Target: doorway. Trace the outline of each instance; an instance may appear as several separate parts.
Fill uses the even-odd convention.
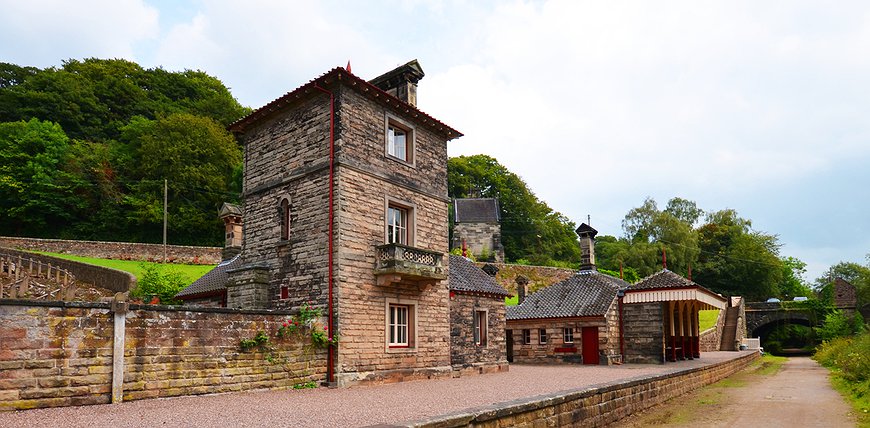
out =
[[[584,365],[599,365],[599,350],[598,327],[582,327],[582,360]]]

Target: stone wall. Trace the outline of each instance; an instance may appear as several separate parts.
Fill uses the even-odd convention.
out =
[[[0,237],[0,247],[19,249],[31,251],[38,251],[68,254],[87,257],[122,260],[153,261],[163,261],[163,244],[156,244],[92,241],[47,239],[12,237]],[[220,263],[222,247],[204,247],[167,245],[167,259],[169,263],[198,264],[210,265]]]
[[[623,305],[624,346],[625,350],[624,361],[628,363],[663,363],[665,359],[664,303],[659,302],[651,302],[649,303],[635,303]]]
[[[181,309],[168,307],[131,305],[125,323],[123,399],[130,400],[260,389],[284,389],[300,383],[324,380],[326,352],[312,349],[305,337],[281,339],[275,335],[276,329],[290,314],[220,309]],[[0,411],[20,409],[110,403],[112,395],[113,341],[114,322],[110,304],[100,303],[35,302],[0,300]],[[261,330],[268,333],[273,352],[241,351],[240,339],[253,338]]]
[[[479,296],[461,292],[452,292],[450,299],[450,339],[451,363],[455,371],[472,371],[477,370],[483,372],[494,370],[507,370],[505,331],[505,305],[502,297]],[[474,312],[482,310],[487,310],[487,336],[484,344],[478,346],[473,342],[474,336]]]
[[[475,223],[458,223],[454,224],[453,233],[453,241],[452,248],[462,248],[464,242],[468,250],[478,259],[482,261],[488,261],[481,257],[485,252],[495,262],[504,262],[504,249],[501,243],[501,229],[499,223],[487,223],[477,222]]]
[[[80,283],[88,284],[117,292],[127,292],[135,287],[137,281],[135,277],[130,273],[110,268],[104,267],[28,252],[2,248],[0,252],[8,255],[19,256],[24,260],[31,259],[42,261],[44,263],[49,263],[53,266],[66,270],[75,276],[76,280]]]
[[[499,268],[499,270],[495,278],[498,283],[513,295],[517,295],[516,284],[515,280],[521,274],[529,279],[529,292],[532,293],[542,288],[556,283],[566,279],[576,274],[576,269],[561,268],[540,266],[534,266],[500,263],[490,263]],[[476,263],[478,267],[482,267],[487,263],[481,262]]]
[[[416,421],[390,425],[423,428],[460,427],[500,427],[507,426],[521,428],[544,427],[596,427],[609,426],[624,418],[691,391],[716,382],[740,371],[759,358],[759,352],[746,352],[741,357],[712,365],[672,373],[644,377],[628,382],[615,382],[592,388],[521,399]]]
[[[712,327],[700,333],[700,348],[701,352],[720,351],[721,338],[726,316],[726,310],[720,310],[718,315],[716,324]]]
[[[534,320],[511,320],[506,324],[513,337],[513,362],[522,363],[582,363],[582,327],[598,327],[599,355],[612,356],[619,353],[619,330],[617,305],[613,303],[604,317],[594,317],[570,319]],[[574,334],[573,343],[564,343],[563,338],[563,330],[568,327],[573,328]],[[524,344],[523,339],[523,333],[526,329],[530,331],[531,339],[531,344]],[[540,335],[540,329],[546,330],[547,340],[542,343]],[[608,363],[610,360],[601,360],[600,363]]]

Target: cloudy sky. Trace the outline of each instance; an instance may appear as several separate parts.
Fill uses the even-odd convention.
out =
[[[706,210],[731,208],[752,221],[755,229],[779,235],[783,254],[807,261],[810,280],[838,260],[864,262],[870,243],[870,1],[770,1],[520,1],[500,2],[433,0],[379,1],[155,1],[133,0],[80,1],[0,0],[0,61],[40,67],[57,66],[66,58],[127,58],[147,67],[161,66],[170,70],[201,69],[223,80],[243,104],[256,108],[334,67],[351,62],[354,74],[369,79],[411,59],[418,59],[427,73],[419,88],[418,107],[466,134],[450,144],[450,156],[487,153],[524,178],[540,198],[578,223],[591,214],[592,224],[603,234],[621,235],[620,219],[649,195],[663,205],[674,195],[693,200]]]

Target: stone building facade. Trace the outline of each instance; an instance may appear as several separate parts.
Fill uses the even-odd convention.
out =
[[[844,310],[850,313],[856,309],[857,305],[857,291],[855,286],[843,279],[839,277],[835,279],[833,286],[833,294],[834,304],[836,308]]]
[[[453,200],[454,220],[451,248],[464,248],[472,253],[478,260],[498,262],[505,262],[504,249],[501,243],[500,210],[497,198],[461,198]]]
[[[505,304],[504,299],[510,295],[504,288],[497,284],[492,276],[486,273],[464,257],[450,255],[449,285],[450,291],[450,340],[451,362],[454,370],[461,373],[472,372],[483,373],[508,370],[508,363],[506,358],[505,315]]]
[[[416,108],[416,84],[424,75],[418,63],[414,60],[368,82],[339,67],[276,100],[229,126],[245,146],[244,193],[244,234],[239,258],[225,268],[225,306],[235,308],[295,309],[309,303],[323,310],[322,323],[330,336],[338,336],[339,342],[328,349],[327,382],[339,385],[451,376],[451,306],[486,307],[490,334],[487,346],[457,353],[464,355],[460,366],[477,367],[502,363],[497,354],[503,347],[503,299],[457,290],[452,297],[447,285],[448,259],[447,141],[462,135]],[[471,318],[456,317],[457,322],[473,322]]]

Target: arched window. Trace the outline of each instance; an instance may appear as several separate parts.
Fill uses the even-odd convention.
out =
[[[290,234],[290,204],[288,198],[282,198],[280,205],[280,217],[281,231],[280,240],[289,240]]]

